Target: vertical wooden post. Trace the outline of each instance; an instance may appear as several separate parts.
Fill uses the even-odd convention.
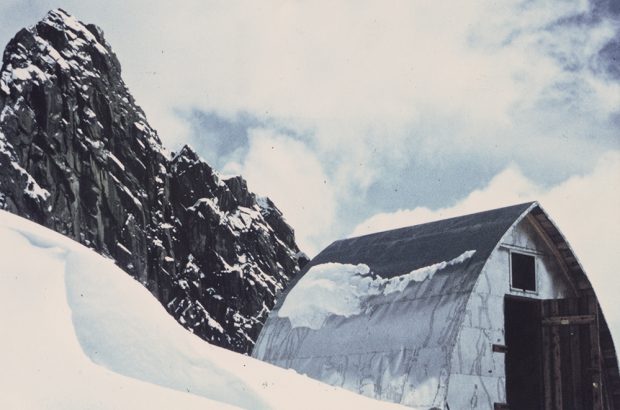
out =
[[[553,378],[551,350],[551,343],[550,326],[542,326],[543,372],[544,394],[544,409],[552,409],[553,398],[552,383]],[[550,317],[548,300],[541,303],[541,317],[543,318]]]
[[[553,379],[553,384],[554,400],[552,409],[559,410],[563,410],[562,391],[562,379],[561,362],[560,339],[560,333],[557,326],[552,326],[551,329],[552,341]],[[551,300],[551,316],[558,316],[559,314],[558,304],[557,300]]]
[[[575,409],[583,409],[583,391],[581,355],[581,347],[580,340],[579,325],[570,325],[569,330],[569,340],[571,364],[572,396],[573,405]],[[572,298],[567,300],[568,306],[567,305],[569,315],[580,315],[578,299]]]
[[[591,373],[593,401],[593,410],[603,410],[603,399],[602,392],[603,388],[602,383],[601,353],[598,326],[598,304],[594,296],[588,296],[588,307],[589,313],[595,316],[595,321],[589,325],[589,329],[591,346]]]

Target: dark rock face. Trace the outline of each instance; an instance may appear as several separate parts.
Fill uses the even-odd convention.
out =
[[[223,180],[187,146],[171,158],[163,151],[158,135],[149,125],[143,112],[135,103],[121,77],[121,65],[97,26],[85,25],[60,9],[51,12],[36,26],[19,31],[6,48],[0,73],[0,207],[49,227],[111,257],[124,269],[148,288],[183,326],[211,343],[240,352],[249,352],[278,293],[299,270],[299,250],[295,243],[293,232],[271,201],[251,194],[241,176]]]

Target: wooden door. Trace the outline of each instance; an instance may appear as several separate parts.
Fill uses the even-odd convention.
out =
[[[585,297],[581,298],[545,300],[541,303],[544,405],[545,410],[603,410],[602,361],[598,325],[598,305],[594,297]]]
[[[539,300],[506,296],[504,303],[505,331],[505,346],[506,394],[507,404],[502,408],[514,410],[543,410],[544,399],[543,394],[542,372],[541,323],[541,309]]]

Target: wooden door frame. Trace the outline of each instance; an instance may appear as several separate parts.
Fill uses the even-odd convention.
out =
[[[564,398],[570,399],[577,408],[581,408],[584,404],[584,400],[591,403],[592,410],[604,410],[603,393],[603,374],[599,330],[599,308],[595,296],[584,296],[579,298],[573,298],[541,300],[541,307],[543,355],[544,405],[545,410],[561,410],[565,407],[563,402]],[[582,345],[583,341],[587,342],[586,347]],[[561,366],[565,366],[563,374]],[[568,394],[562,390],[567,388]],[[584,349],[589,349],[589,355]]]

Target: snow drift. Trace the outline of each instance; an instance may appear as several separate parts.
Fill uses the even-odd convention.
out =
[[[73,241],[25,219],[0,211],[0,322],[4,330],[0,343],[0,361],[4,369],[0,374],[0,408],[38,409],[181,408],[249,408],[256,409],[279,408],[391,408],[391,404],[378,402],[320,383],[297,374],[208,344],[182,328],[146,289],[107,259]]]
[[[469,250],[448,261],[444,261],[416,269],[410,272],[387,279],[371,273],[369,266],[365,264],[357,264],[325,263],[311,267],[296,285],[292,288],[278,312],[278,316],[289,318],[292,328],[299,327],[306,327],[317,330],[321,328],[329,316],[334,315],[346,317],[359,314],[364,310],[365,301],[370,297],[382,294],[387,295],[396,292],[401,292],[412,282],[421,282],[427,279],[432,279],[435,273],[447,267],[465,262],[475,254],[476,250]]]

